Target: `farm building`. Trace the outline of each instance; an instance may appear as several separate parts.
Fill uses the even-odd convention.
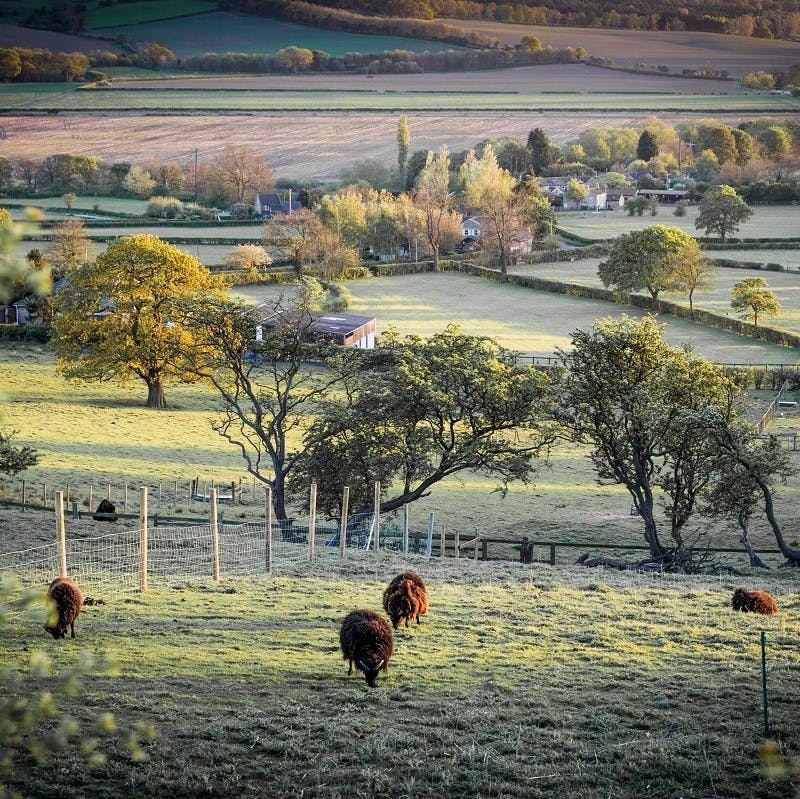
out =
[[[341,346],[363,349],[373,349],[375,345],[376,325],[375,317],[334,312],[312,311],[308,313],[310,318],[309,331],[313,335],[326,338]],[[256,340],[262,340],[264,334],[279,325],[298,320],[298,312],[292,313],[277,308],[265,302],[257,307],[263,319],[256,335]]]
[[[299,211],[302,207],[299,201],[291,199],[291,192],[287,200],[282,200],[277,193],[257,193],[255,198],[253,207],[255,215],[264,219],[269,219],[276,215],[287,214],[293,211]]]
[[[681,200],[687,200],[689,194],[688,190],[680,189],[639,189],[638,196],[648,199],[655,198],[659,204],[673,204]]]

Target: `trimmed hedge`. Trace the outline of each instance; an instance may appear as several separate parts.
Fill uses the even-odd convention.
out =
[[[24,324],[25,325],[4,324],[0,324],[0,341],[13,341],[36,342],[45,343],[49,341],[52,335],[52,329],[48,326]]]

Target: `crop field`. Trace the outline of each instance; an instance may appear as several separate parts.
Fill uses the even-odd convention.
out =
[[[0,651],[5,667],[26,674],[31,650],[47,651],[61,669],[74,665],[87,653],[108,653],[120,660],[119,674],[88,676],[65,709],[84,723],[108,710],[124,730],[139,722],[156,726],[156,737],[145,741],[146,762],[131,765],[121,743],[101,742],[109,762],[89,771],[74,754],[58,753],[58,780],[50,762],[37,766],[22,760],[13,785],[31,799],[65,797],[212,796],[338,799],[378,797],[502,797],[509,799],[672,798],[681,796],[789,799],[794,787],[788,776],[767,776],[761,764],[760,628],[766,634],[771,730],[785,759],[800,752],[800,729],[795,700],[800,660],[792,631],[800,620],[800,596],[790,574],[757,578],[778,599],[780,616],[754,619],[730,610],[730,595],[743,578],[663,578],[558,568],[370,556],[266,579],[227,580],[219,584],[168,580],[142,595],[102,597],[106,604],[86,607],[76,623],[77,639],[54,642],[42,631],[43,611],[15,617],[4,627]],[[390,577],[409,566],[424,575],[432,607],[422,623],[394,633],[394,653],[375,688],[367,688],[359,672],[349,676],[337,642],[342,617],[357,606],[380,609],[381,591]],[[48,686],[45,676],[26,678],[28,690]]]
[[[657,224],[678,227],[693,236],[704,235],[695,226],[698,210],[697,206],[688,206],[686,216],[675,216],[673,206],[659,205],[655,216],[648,214],[630,216],[625,210],[609,211],[567,211],[557,213],[557,226],[568,233],[573,233],[589,239],[607,240],[622,234]],[[733,236],[739,238],[800,238],[800,205],[757,205],[752,207],[753,215],[739,226],[739,231]],[[761,257],[770,260],[779,260],[771,257],[769,250],[761,250]],[[744,257],[738,260],[752,260]]]
[[[498,38],[506,44],[517,44],[523,35],[533,35],[539,38],[543,45],[558,48],[581,46],[592,56],[612,59],[615,65],[626,67],[641,63],[651,66],[666,65],[675,73],[685,68],[710,67],[726,71],[733,77],[741,78],[749,72],[767,69],[785,69],[798,62],[798,46],[796,42],[685,31],[634,31],[570,27],[551,27],[511,24],[488,21],[472,21],[448,20],[452,24]]]
[[[134,25],[119,23],[122,27],[106,27],[103,34],[113,36],[124,35],[132,39],[159,42],[181,57],[202,55],[209,52],[221,54],[228,52],[260,54],[269,54],[291,45],[314,50],[320,50],[339,57],[351,52],[370,54],[396,49],[433,52],[448,49],[459,50],[463,48],[444,43],[406,37],[360,34],[328,30],[277,19],[231,12],[214,12],[173,19],[166,19]]]
[[[136,2],[118,3],[102,6],[98,3],[88,4],[85,20],[86,30],[109,29],[100,31],[104,34],[114,38],[119,32],[113,26],[138,26],[130,29],[129,37],[135,39],[142,38],[149,39],[147,35],[137,36],[136,31],[140,24],[145,29],[161,20],[199,14],[212,11],[216,8],[216,4],[210,0],[170,0],[169,4],[158,0],[136,0]],[[154,37],[150,40],[165,44]]]
[[[211,161],[228,145],[247,145],[263,151],[278,177],[324,181],[337,179],[343,166],[365,158],[375,158],[390,166],[396,163],[397,112],[355,113],[324,113],[307,110],[303,112],[284,113],[220,114],[210,113],[183,115],[163,112],[157,115],[118,113],[35,115],[8,114],[0,120],[8,138],[2,142],[5,157],[40,159],[59,152],[89,155],[111,163],[122,160],[137,163],[160,161],[188,165],[197,147],[201,161]],[[513,138],[524,142],[532,127],[539,127],[559,146],[575,139],[585,128],[642,127],[650,112],[612,111],[605,109],[592,114],[560,113],[549,111],[499,113],[475,111],[408,113],[412,149],[439,150],[444,144],[452,151],[475,146],[486,137]],[[657,115],[669,124],[707,117],[708,113],[667,113],[662,110]],[[744,114],[725,117],[728,125],[759,116]],[[781,118],[797,118],[781,112]]]
[[[101,49],[118,53],[121,52],[119,45],[113,41],[99,40],[95,38],[23,27],[5,22],[0,24],[0,48],[21,47],[36,49],[41,48],[57,52],[88,52]],[[9,87],[3,86],[4,91]]]

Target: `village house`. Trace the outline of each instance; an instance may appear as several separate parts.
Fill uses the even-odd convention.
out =
[[[287,200],[283,200],[277,193],[257,193],[254,201],[253,208],[255,216],[265,220],[270,219],[275,216],[301,210],[302,207],[299,201],[291,199],[291,192],[289,192],[289,196]]]

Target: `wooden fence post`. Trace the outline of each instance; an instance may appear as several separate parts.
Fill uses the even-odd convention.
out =
[[[148,490],[145,485],[140,488],[140,503],[139,524],[140,534],[139,557],[139,588],[142,593],[146,592],[148,588],[148,531],[147,527],[148,513]]]
[[[126,481],[124,489],[123,512],[127,513],[128,505],[128,484]]]
[[[159,480],[158,487],[158,508],[160,509],[162,506],[162,482],[163,481]]]
[[[46,508],[47,506],[47,484],[43,482],[42,487],[42,506]]]
[[[434,522],[434,513],[430,511],[426,543],[425,552],[426,557],[430,557],[432,553],[432,542]]]
[[[550,565],[555,565],[556,561],[556,543],[550,543],[550,555],[549,559]]]
[[[408,554],[409,536],[409,506],[407,502],[403,507],[403,539],[402,550],[404,554]]]
[[[482,551],[481,556],[484,561],[488,560],[488,542],[486,539],[482,539],[481,543],[482,545]]]
[[[56,521],[57,549],[59,561],[59,577],[67,577],[66,541],[65,536],[64,503],[64,496],[62,491],[56,491],[54,497],[54,502]]]
[[[25,512],[26,508],[26,482],[24,478],[22,481],[22,487],[21,508],[21,512]]]
[[[454,533],[454,556],[457,560],[460,556],[460,534],[457,529]]]
[[[440,552],[440,557],[443,558],[445,557],[446,543],[446,529],[444,524],[442,524],[440,530],[440,547],[439,545]]]
[[[339,550],[340,557],[343,558],[345,554],[346,544],[347,526],[349,506],[349,486],[345,486],[343,489],[342,508],[341,513],[340,527]]]
[[[376,481],[374,485],[374,548],[375,552],[378,552],[380,548],[380,507],[381,503],[380,499],[381,495],[381,486],[380,481]]]
[[[212,545],[212,562],[213,580],[218,583],[220,579],[219,548],[218,514],[217,503],[217,489],[212,487],[210,491],[209,499],[210,515],[210,521]]]
[[[315,555],[316,516],[317,490],[317,485],[315,481],[310,487],[309,515],[308,530],[308,551],[309,561],[313,560]]]
[[[90,484],[88,491],[88,510],[91,511],[93,506],[93,486]]]
[[[265,562],[267,574],[271,574],[272,570],[272,492],[270,486],[266,486],[265,491]]]
[[[109,502],[111,501],[112,491],[111,484],[110,481],[107,485],[107,498]]]

